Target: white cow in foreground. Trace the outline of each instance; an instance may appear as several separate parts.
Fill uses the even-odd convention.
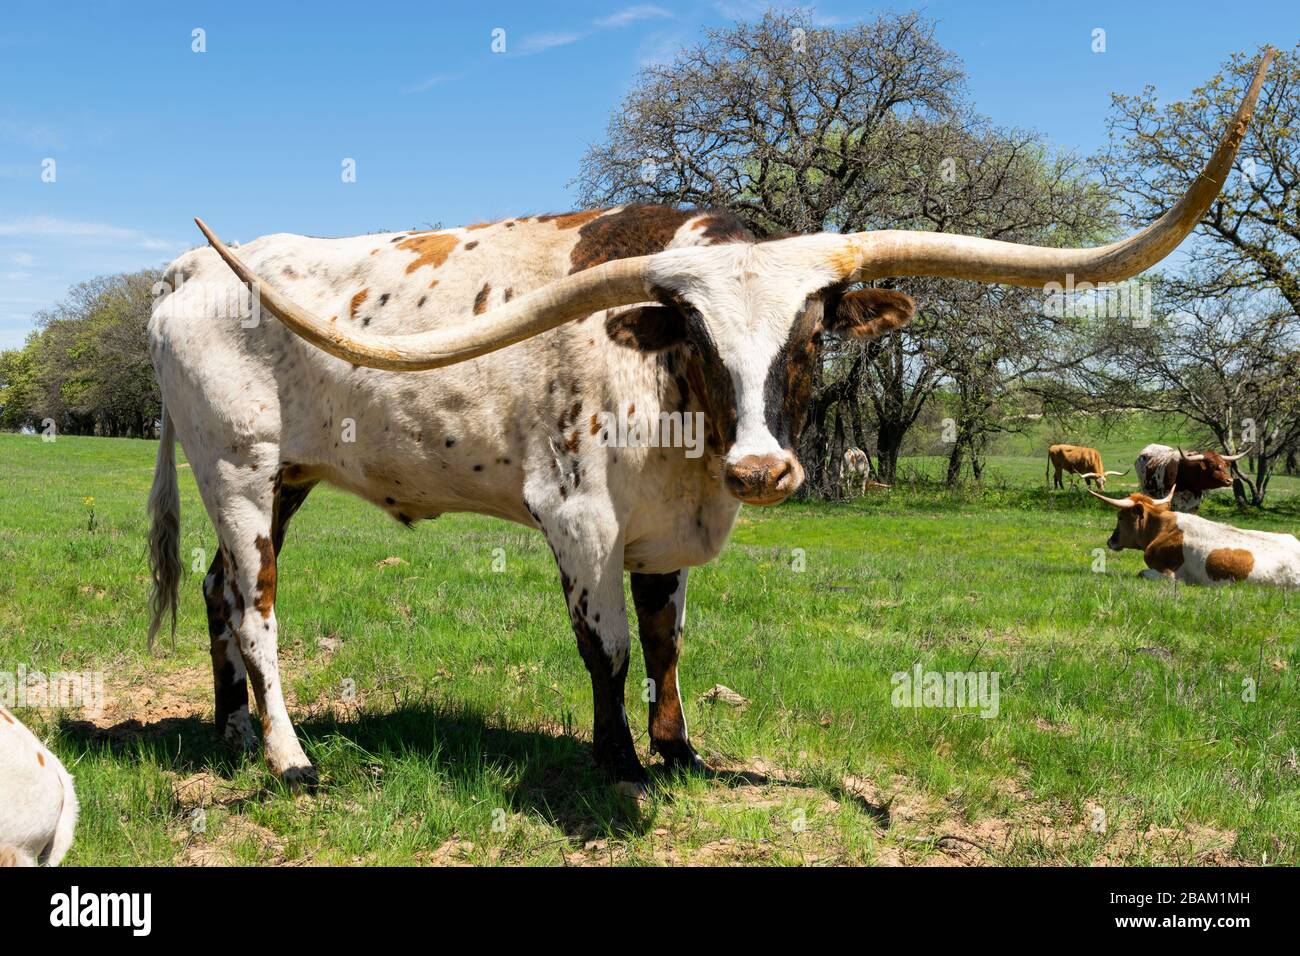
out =
[[[1117,525],[1107,544],[1111,550],[1118,551],[1129,548],[1143,551],[1147,568],[1140,575],[1157,580],[1175,579],[1188,584],[1215,586],[1242,581],[1300,589],[1300,543],[1294,535],[1237,528],[1171,509],[1175,488],[1167,496],[1158,500],[1136,492],[1123,499],[1109,498],[1089,489],[1090,493],[1119,510]]]
[[[25,725],[4,707],[0,707],[0,866],[58,865],[71,846],[78,812],[78,804],[71,777],[60,762]]]

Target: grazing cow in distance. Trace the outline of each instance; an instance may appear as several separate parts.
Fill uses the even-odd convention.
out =
[[[0,705],[0,866],[58,865],[71,846],[78,813],[78,804],[72,779],[58,758],[43,745],[38,738],[9,711]]]
[[[1189,454],[1180,449],[1154,443],[1145,447],[1139,454],[1134,465],[1139,487],[1143,493],[1154,498],[1163,498],[1176,487],[1177,492],[1172,501],[1171,510],[1195,514],[1208,491],[1232,486],[1231,463],[1245,456],[1246,452],[1226,456],[1210,450]]]
[[[1183,583],[1210,586],[1246,581],[1290,588],[1300,588],[1300,542],[1294,535],[1238,528],[1170,509],[1173,492],[1159,500],[1138,492],[1123,499],[1109,498],[1090,490],[1091,494],[1119,510],[1117,525],[1106,545],[1112,550],[1142,549],[1147,567],[1140,576],[1161,580],[1175,579]]]
[[[845,451],[840,465],[839,476],[841,484],[857,490],[856,494],[864,496],[867,486],[886,488],[890,486],[870,481],[870,459],[864,451],[856,447],[850,447]]]
[[[1056,489],[1063,489],[1062,472],[1080,476],[1089,485],[1095,480],[1100,489],[1105,490],[1106,478],[1122,476],[1128,472],[1104,471],[1099,451],[1090,447],[1065,444],[1054,444],[1048,448],[1048,466],[1045,472],[1045,479],[1051,476]],[[1053,468],[1055,473],[1051,475]]]
[[[312,783],[317,778],[289,717],[278,669],[277,563],[290,519],[319,481],[350,491],[407,525],[448,512],[474,512],[514,522],[542,533],[555,558],[573,632],[592,684],[595,762],[620,784],[648,783],[623,707],[630,645],[624,573],[630,586],[650,686],[648,744],[671,768],[703,767],[689,740],[678,680],[689,567],[708,563],[723,549],[742,504],[775,505],[800,488],[804,472],[795,452],[826,341],[842,335],[869,341],[901,327],[912,317],[913,300],[896,290],[857,286],[890,277],[937,276],[1041,288],[1048,282],[1119,282],[1167,257],[1201,219],[1229,175],[1271,57],[1269,52],[1208,165],[1171,210],[1131,237],[1096,248],[1047,248],[930,231],[827,232],[758,241],[733,214],[646,205],[517,218],[458,228],[339,238],[268,235],[232,251],[200,223],[211,247],[182,254],[166,271],[147,329],[163,400],[163,428],[150,498],[151,640],[169,613],[174,627],[180,576],[180,501],[174,446],[179,439],[220,545],[205,580],[218,728],[249,749],[259,744],[247,703],[253,687],[268,765],[287,782]],[[230,306],[247,287],[258,309],[256,316]],[[684,437],[687,427],[705,432],[702,455]],[[611,418],[625,431],[637,440],[608,441]]]

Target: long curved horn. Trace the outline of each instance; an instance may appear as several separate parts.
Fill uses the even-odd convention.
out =
[[[1104,474],[1107,477],[1121,477],[1127,474],[1130,469],[1127,469],[1123,472],[1109,471],[1105,471]]]
[[[469,360],[545,332],[573,319],[605,309],[654,300],[645,280],[645,267],[650,257],[638,257],[611,261],[571,275],[502,305],[478,318],[475,323],[405,335],[379,335],[345,331],[309,313],[259,277],[215,236],[201,219],[194,220],[217,253],[242,281],[257,289],[258,303],[300,336],[332,355],[358,365],[396,371],[413,371],[433,369]]]
[[[1084,480],[1093,479],[1097,479],[1102,476],[1095,472],[1085,473],[1079,474],[1079,478]]]
[[[1095,248],[1048,248],[945,233],[887,230],[846,235],[843,258],[835,263],[846,280],[864,281],[896,276],[937,276],[1038,287],[1053,282],[1102,282],[1128,279],[1158,262],[1179,245],[1200,220],[1223,186],[1246,132],[1274,50],[1267,48],[1236,114],[1204,169],[1180,200],[1154,223],[1128,238]]]
[[[1188,462],[1199,462],[1205,460],[1205,456],[1203,453],[1190,455],[1186,453],[1178,446],[1179,455],[1182,460]]]
[[[1171,486],[1167,494],[1164,498],[1157,500],[1153,499],[1153,505],[1160,506],[1169,505],[1173,498],[1176,488],[1176,484]]]
[[[1225,455],[1221,456],[1225,462],[1233,462],[1237,461],[1246,456],[1249,452],[1249,445],[1247,450],[1241,452],[1234,455]]]
[[[1136,506],[1136,502],[1131,499],[1116,499],[1110,498],[1088,488],[1088,493],[1114,507],[1121,509],[1128,509]]]

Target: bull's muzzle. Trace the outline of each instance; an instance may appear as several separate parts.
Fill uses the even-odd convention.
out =
[[[804,470],[796,457],[788,452],[783,454],[760,455],[747,455],[726,466],[724,476],[726,487],[731,494],[742,502],[753,505],[770,505],[779,503],[800,487],[804,479]]]

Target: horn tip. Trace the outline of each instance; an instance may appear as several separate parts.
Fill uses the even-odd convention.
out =
[[[195,224],[211,245],[216,245],[216,240],[214,235],[202,218],[196,216],[194,219]]]

